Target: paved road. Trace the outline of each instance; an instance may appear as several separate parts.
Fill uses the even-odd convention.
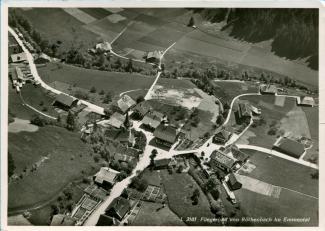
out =
[[[16,40],[21,47],[24,52],[25,52],[30,68],[31,74],[33,75],[34,79],[40,83],[42,87],[56,94],[64,94],[69,95],[65,93],[53,88],[45,83],[41,78],[38,73],[36,66],[34,63],[34,59],[32,55],[23,43],[23,42],[12,28],[8,27],[8,29],[9,31]],[[86,105],[90,110],[99,114],[104,115],[104,108],[91,103],[84,100],[80,100],[80,102]],[[71,97],[75,98],[74,96]]]

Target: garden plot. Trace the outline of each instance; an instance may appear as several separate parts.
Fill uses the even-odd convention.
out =
[[[166,101],[171,104],[175,104],[180,105],[186,108],[190,109],[198,107],[202,100],[202,98],[198,97],[195,93],[194,89],[169,89],[164,87],[160,85],[155,85],[151,94],[151,98],[154,99],[162,100]]]

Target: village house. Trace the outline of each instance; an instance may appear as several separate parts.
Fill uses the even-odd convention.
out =
[[[249,155],[240,150],[236,145],[232,145],[231,148],[231,152],[233,156],[237,161],[237,163],[240,165],[244,165],[242,164],[246,163],[249,158]]]
[[[133,118],[137,119],[135,120],[139,120],[143,119],[146,114],[152,110],[152,108],[147,101],[145,101],[138,103],[133,109],[133,115],[132,113]]]
[[[116,218],[108,216],[104,214],[101,214],[97,222],[96,226],[118,226],[120,223]]]
[[[57,214],[53,216],[52,220],[50,225],[53,226],[73,226],[75,224],[76,220],[71,217],[68,216],[64,214]]]
[[[232,168],[235,166],[236,160],[232,158],[223,152],[219,150],[214,150],[216,151],[213,151],[210,157],[209,165],[210,165],[213,170],[217,170],[220,169],[225,172],[230,173],[228,172],[232,172]]]
[[[302,97],[298,97],[297,100],[297,105],[301,106],[314,107],[315,103],[315,101],[313,97],[309,96],[300,96]]]
[[[51,61],[51,58],[47,55],[44,53],[40,53],[42,54],[38,55],[34,62],[36,64],[43,64],[47,63]]]
[[[242,186],[242,184],[238,181],[233,173],[231,173],[227,176],[228,178],[227,182],[226,182],[230,190],[234,191],[240,189]]]
[[[95,48],[97,52],[110,52],[112,49],[111,44],[108,42],[104,42],[96,44]]]
[[[276,86],[271,84],[266,84],[268,85],[261,85],[260,88],[260,93],[263,94],[269,94],[273,95],[277,94],[277,88]]]
[[[120,162],[124,162],[133,164],[137,164],[136,163],[139,157],[139,151],[133,148],[128,147],[123,145],[119,145],[113,155],[113,160]]]
[[[14,54],[13,53],[10,57],[10,61],[13,63],[20,63],[28,60],[27,59],[27,58],[25,53],[23,51],[22,53]]]
[[[109,119],[107,123],[112,126],[116,128],[120,128],[123,127],[126,117],[118,112],[114,112],[112,116]]]
[[[124,114],[130,109],[136,105],[136,103],[131,97],[127,95],[123,95],[117,102],[117,109],[120,110],[121,113]]]
[[[161,159],[157,160],[154,160],[154,168],[157,169],[166,169],[169,165],[171,163],[171,159]]]
[[[158,64],[162,56],[163,52],[161,51],[150,51],[152,52],[148,52],[145,57],[146,61],[146,62]]]
[[[77,106],[78,102],[78,99],[72,97],[68,95],[62,93],[58,95],[57,96],[54,102],[53,101],[53,106],[55,106],[61,108],[63,110],[68,111],[74,107]]]
[[[107,167],[102,167],[99,172],[97,172],[94,176],[94,181],[98,186],[102,187],[107,190],[111,188],[112,188],[115,183],[117,175],[119,172],[114,170]]]
[[[176,142],[177,138],[177,129],[171,126],[166,126],[162,124],[160,124],[155,130],[153,134],[155,138],[156,143],[162,145],[167,146],[165,147],[170,147]]]
[[[303,155],[305,151],[305,148],[303,144],[299,142],[292,139],[286,138],[287,137],[282,137],[273,145],[273,149],[280,152],[288,155],[295,158],[299,159],[301,155]]]
[[[130,204],[128,200],[122,197],[116,197],[106,209],[105,212],[106,215],[117,219],[120,221],[124,218],[125,215],[129,212],[131,208]]]
[[[237,125],[238,124],[249,123],[251,118],[251,110],[248,104],[249,103],[239,103],[238,106],[237,110],[234,112]]]
[[[164,118],[164,115],[162,113],[155,111],[149,111],[144,117],[141,122],[144,127],[145,128],[152,131],[154,130],[160,125]]]
[[[215,134],[217,135],[214,135],[212,142],[216,144],[222,145],[223,144],[224,144],[231,138],[232,134],[232,133],[224,129],[222,129],[217,133]]]

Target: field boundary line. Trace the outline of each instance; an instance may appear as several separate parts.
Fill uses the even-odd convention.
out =
[[[279,187],[280,187],[280,188],[288,190],[302,195],[309,197],[314,199],[319,200],[319,198],[311,195],[300,192],[295,190],[280,186],[276,186]]]
[[[115,35],[115,39],[114,37],[112,41],[111,40],[111,45],[124,33],[127,28],[133,24],[133,21],[131,21],[131,22],[127,24],[125,28],[116,36]]]
[[[51,119],[56,120],[57,118],[46,114],[40,111],[32,106],[25,102],[21,94],[21,91],[19,94],[21,99],[23,103],[21,104],[24,106],[26,106],[32,110],[46,117]]]

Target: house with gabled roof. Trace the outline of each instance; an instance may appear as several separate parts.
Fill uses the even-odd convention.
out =
[[[213,151],[210,157],[209,165],[210,165],[213,170],[217,170],[220,169],[224,171],[225,172],[231,172],[236,163],[236,160],[223,152],[219,150],[214,150],[216,151]]]
[[[309,96],[300,96],[302,97],[298,97],[297,100],[297,104],[300,106],[306,106],[311,107],[315,106],[315,101],[313,97]]]
[[[176,142],[178,133],[177,130],[177,128],[170,126],[165,126],[164,124],[160,124],[155,130],[153,134],[155,138],[156,143],[159,144],[169,147],[170,147]]]
[[[124,218],[125,215],[129,212],[131,208],[130,204],[128,200],[122,197],[118,197],[114,199],[106,209],[105,212],[106,215],[117,219],[120,221]]]
[[[115,184],[116,180],[116,178],[119,172],[115,170],[111,169],[107,167],[102,167],[99,172],[97,172],[94,176],[94,181],[97,185],[102,187],[105,189],[109,189]]]
[[[214,135],[212,142],[216,144],[224,144],[231,138],[232,134],[232,133],[224,129],[222,129]]]
[[[118,226],[120,223],[116,218],[108,216],[104,214],[101,214],[97,222],[96,226]]]
[[[141,121],[144,127],[150,130],[154,130],[155,129],[160,125],[164,118],[164,114],[161,113],[157,111],[151,111],[147,113]]]
[[[66,94],[60,93],[62,94],[57,95],[55,100],[53,104],[53,105],[58,107],[62,109],[67,111],[71,109],[76,106],[77,106],[78,102],[78,99],[75,98]]]
[[[277,89],[276,85],[268,84],[266,85],[261,85],[260,88],[260,93],[263,94],[269,94],[273,95],[277,94]]]
[[[136,103],[131,97],[127,95],[123,95],[117,102],[117,106],[118,108],[123,114],[127,112],[128,110],[136,105]]]
[[[252,112],[250,107],[248,103],[240,102],[238,105],[237,109],[234,113],[237,124],[248,123],[250,123],[249,122],[251,118]]]
[[[146,62],[153,63],[159,63],[159,62],[161,58],[163,53],[162,51],[157,51],[157,50],[155,51],[151,51],[147,53],[145,58],[146,60]]]
[[[286,154],[290,156],[298,159],[304,154],[305,150],[305,146],[301,143],[292,139],[284,137],[282,137],[274,144],[272,149],[273,149],[282,153]]]
[[[108,124],[116,128],[120,128],[124,126],[123,125],[125,121],[126,117],[118,112],[114,112],[109,119],[107,123]]]

